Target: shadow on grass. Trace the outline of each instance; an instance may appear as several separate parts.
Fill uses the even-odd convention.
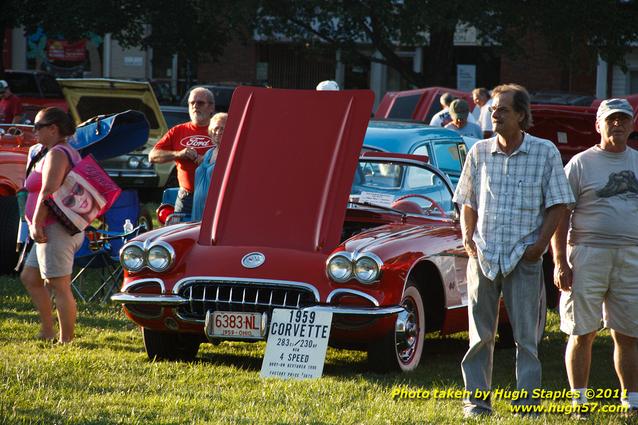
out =
[[[82,324],[83,326],[91,328],[103,328],[115,331],[127,330],[130,329],[131,322],[122,314],[118,316],[116,312],[106,312],[108,315],[95,314],[96,312],[90,310],[90,308],[80,310],[78,317],[78,322]]]
[[[68,423],[68,419],[65,415],[55,414],[50,409],[44,408],[29,408],[31,409],[17,408],[12,413],[13,418],[4,417],[2,423],[40,423],[55,424]],[[2,412],[6,414],[7,412]],[[11,422],[12,420],[16,422]],[[3,421],[7,420],[7,422]]]
[[[199,355],[195,362],[199,362],[214,365],[220,365],[238,368],[248,371],[260,371],[262,366],[263,356],[256,356],[248,354],[240,354],[214,353],[207,352]]]

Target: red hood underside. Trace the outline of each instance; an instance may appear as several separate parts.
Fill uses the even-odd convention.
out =
[[[328,252],[338,244],[345,214],[345,210],[359,153],[372,108],[373,94],[367,90],[331,92],[320,92],[312,90],[282,90],[239,86],[234,93],[218,157],[213,174],[198,243],[239,246],[267,246],[300,250]]]

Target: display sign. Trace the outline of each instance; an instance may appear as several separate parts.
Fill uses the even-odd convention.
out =
[[[457,89],[461,91],[470,92],[476,87],[476,65],[457,64]]]
[[[50,60],[56,60],[74,62],[82,62],[86,60],[86,40],[82,40],[71,42],[64,40],[47,40],[47,58]]]
[[[303,379],[318,378],[322,376],[332,319],[332,312],[307,310],[275,309],[269,327],[269,332],[266,349],[261,371],[261,377],[275,377],[285,379]]]
[[[370,192],[362,191],[359,198],[358,202],[381,206],[384,207],[391,207],[395,197],[391,194],[375,192]]]

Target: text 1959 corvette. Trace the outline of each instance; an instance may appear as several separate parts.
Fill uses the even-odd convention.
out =
[[[366,350],[373,370],[398,369],[409,372],[420,363],[426,331],[450,333],[467,329],[465,268],[468,261],[461,242],[457,208],[452,202],[452,188],[448,177],[427,163],[427,157],[375,152],[359,155],[372,104],[372,94],[368,91],[317,92],[238,87],[235,93],[201,223],[182,223],[143,234],[124,246],[120,256],[126,274],[121,291],[111,298],[123,304],[127,316],[142,327],[146,351],[151,358],[184,359],[194,358],[201,342],[233,339],[244,340],[267,339],[273,308],[328,310],[334,313],[329,343],[335,347]]]

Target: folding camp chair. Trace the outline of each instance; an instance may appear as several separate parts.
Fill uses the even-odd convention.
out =
[[[179,188],[168,188],[163,191],[162,201],[156,211],[157,217],[160,224],[166,226],[179,223],[181,222],[190,221],[190,214],[174,212],[176,202],[178,194]]]
[[[140,212],[139,202],[137,192],[132,190],[127,190],[122,192],[112,207],[102,217],[105,229],[88,228],[85,232],[86,237],[82,246],[75,256],[74,265],[81,268],[71,281],[72,288],[80,301],[88,302],[96,300],[101,296],[100,300],[105,303],[109,298],[119,287],[122,276],[122,271],[119,259],[119,251],[128,240],[147,230],[145,222],[137,223]],[[100,278],[101,282],[97,288],[89,289],[85,273],[90,269],[101,269]],[[127,219],[138,224],[132,231],[124,232],[124,223]]]

